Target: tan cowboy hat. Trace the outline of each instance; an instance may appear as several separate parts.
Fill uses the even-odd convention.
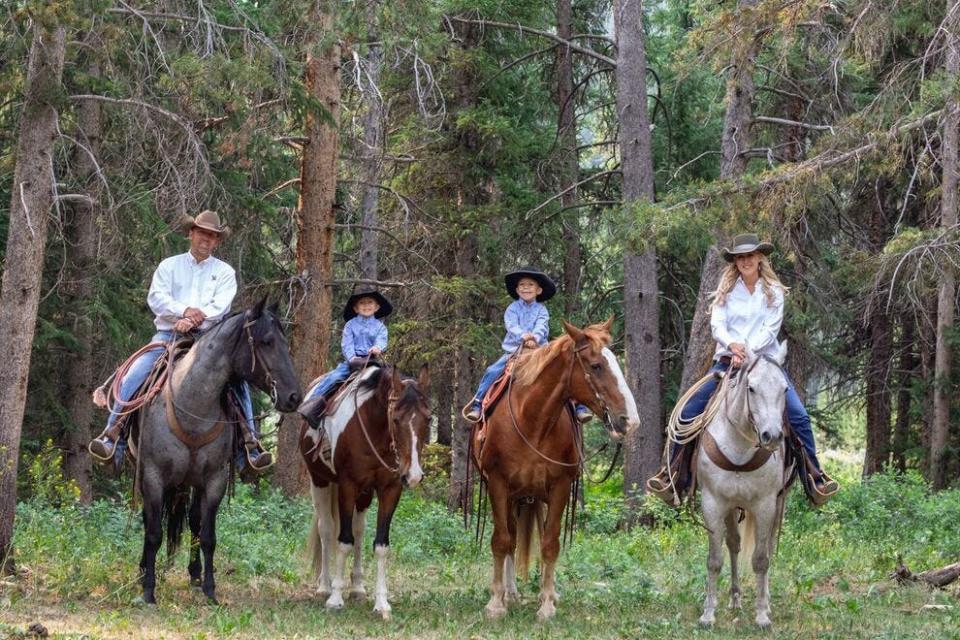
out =
[[[732,248],[724,248],[720,251],[723,257],[727,262],[733,262],[736,255],[748,254],[754,252],[759,252],[765,255],[769,255],[774,250],[774,246],[770,243],[766,242],[761,242],[756,234],[749,233],[736,235],[733,239]]]
[[[211,210],[204,210],[195,217],[187,215],[181,220],[181,231],[184,235],[188,235],[191,230],[196,227],[217,233],[224,239],[230,235],[231,231],[230,227],[221,225],[219,214],[215,211]]]

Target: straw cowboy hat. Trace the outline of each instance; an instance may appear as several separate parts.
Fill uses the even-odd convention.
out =
[[[519,296],[516,290],[519,282],[522,278],[529,278],[535,280],[541,288],[543,292],[535,299],[540,302],[545,302],[554,296],[556,292],[556,286],[552,279],[544,273],[532,266],[527,266],[507,274],[504,278],[507,291],[512,298],[519,299]]]
[[[228,226],[221,225],[219,214],[215,211],[211,210],[204,210],[195,217],[187,215],[181,220],[181,232],[186,236],[195,227],[210,231],[218,234],[224,239],[229,236],[232,229]]]
[[[774,250],[774,246],[770,243],[766,242],[760,242],[757,234],[748,233],[736,235],[733,240],[731,248],[724,248],[720,251],[723,257],[727,262],[733,262],[735,256],[757,252],[768,255]]]

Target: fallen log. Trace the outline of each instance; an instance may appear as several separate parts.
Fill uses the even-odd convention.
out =
[[[890,576],[901,584],[908,582],[925,582],[933,587],[941,588],[951,583],[960,578],[960,562],[929,570],[915,574],[903,563],[902,557],[898,555],[896,571]]]

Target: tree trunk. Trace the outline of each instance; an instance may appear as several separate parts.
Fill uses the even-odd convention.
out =
[[[437,442],[444,445],[451,446],[453,419],[455,409],[454,404],[454,389],[455,371],[452,365],[452,355],[444,355],[442,364],[437,368],[437,375],[431,385],[434,390],[434,414],[437,420]]]
[[[639,256],[628,249],[624,257],[624,302],[626,369],[628,383],[638,405],[641,425],[626,437],[624,462],[624,490],[635,514],[644,490],[646,478],[657,472],[663,441],[660,394],[660,351],[657,264],[655,249],[651,245]],[[616,76],[620,137],[619,144],[623,177],[623,198],[626,206],[636,203],[654,202],[653,164],[647,107],[646,74],[646,59],[641,0],[618,0],[615,4],[615,28],[618,51]]]
[[[557,73],[558,139],[560,153],[559,164],[561,191],[565,193],[560,197],[563,244],[565,248],[563,278],[564,310],[567,317],[572,319],[578,310],[581,272],[580,215],[578,191],[574,186],[579,179],[579,166],[577,150],[577,127],[575,117],[575,104],[572,51],[562,45],[557,47],[556,64]],[[557,36],[566,41],[570,41],[572,34],[572,13],[571,0],[558,0]]]
[[[334,31],[336,3],[331,0],[318,0],[312,4],[307,21],[313,28],[306,55],[305,84],[308,92],[327,110],[332,124],[313,111],[307,113],[304,131],[307,142],[302,149],[300,197],[296,215],[297,240],[296,245],[297,271],[305,280],[302,303],[295,313],[291,344],[296,374],[301,381],[309,381],[325,370],[328,363],[331,340],[332,297],[329,283],[332,279],[333,255],[334,204],[337,178],[337,160],[339,153],[337,124],[340,112],[340,93],[339,76],[341,49],[337,35]],[[275,481],[286,496],[301,493],[305,487],[305,477],[301,471],[298,437],[299,415],[291,414],[285,417],[278,433],[278,457],[281,462],[276,468]]]
[[[895,422],[893,449],[893,459],[898,470],[902,472],[906,471],[906,452],[909,446],[910,415],[911,399],[911,385],[917,361],[914,354],[916,326],[915,319],[911,312],[903,315],[899,348],[900,355],[899,364],[899,375],[897,399],[897,414]]]
[[[5,345],[4,366],[0,368],[0,456],[3,471],[0,475],[0,556],[4,559],[2,571],[13,570],[12,540],[16,505],[18,457],[33,340],[40,294],[45,245],[51,208],[54,204],[53,161],[54,146],[58,136],[58,111],[47,100],[58,96],[64,63],[65,35],[63,28],[47,29],[35,23],[24,89],[24,104],[19,126],[19,135],[12,187],[8,234],[0,294],[0,344]]]
[[[69,420],[65,426],[63,467],[66,478],[74,481],[80,490],[80,501],[86,504],[92,500],[91,459],[86,448],[91,436],[91,425],[94,419],[94,406],[91,401],[91,394],[95,385],[94,366],[92,354],[94,338],[92,309],[97,243],[98,196],[100,192],[100,180],[94,160],[99,154],[102,127],[100,102],[84,100],[79,107],[79,131],[77,137],[87,149],[76,148],[74,161],[81,186],[90,200],[78,202],[73,206],[65,225],[68,257],[63,288],[69,325],[78,348],[68,356],[63,384],[63,392]],[[100,65],[92,52],[87,71],[92,78],[100,78]],[[92,31],[85,40],[93,52],[98,51],[99,37]]]
[[[724,180],[731,180],[742,176],[746,168],[747,157],[740,154],[749,148],[751,143],[750,130],[755,90],[753,77],[756,42],[751,20],[743,20],[742,32],[734,50],[734,57],[728,70],[725,101],[726,107],[721,144],[721,160],[720,177]],[[714,291],[724,264],[718,248],[714,246],[709,249],[703,262],[695,312],[692,323],[679,392],[681,395],[705,373],[716,345],[711,333],[709,316],[710,294]],[[738,8],[743,9],[756,6],[757,0],[738,0]],[[716,229],[715,237],[720,238],[722,230]]]
[[[361,274],[364,279],[374,280],[378,279],[378,232],[374,229],[378,224],[379,183],[382,163],[384,111],[382,97],[379,92],[379,81],[382,64],[382,46],[380,39],[378,16],[379,0],[373,0],[368,7],[368,52],[366,58],[366,77],[370,85],[363,97],[365,111],[363,123],[364,132],[363,151],[363,193],[361,205],[363,228],[361,232]]]
[[[930,470],[933,489],[940,490],[947,485],[945,458],[950,426],[950,404],[952,393],[950,381],[952,364],[949,335],[953,327],[956,292],[955,275],[949,263],[944,262],[938,298],[937,327],[934,382],[933,420],[930,447]],[[945,230],[957,225],[958,187],[958,139],[960,124],[960,108],[955,83],[960,72],[960,36],[957,32],[960,7],[958,0],[947,0],[946,41],[947,48],[946,61],[947,85],[950,91],[945,107],[941,164],[943,171],[941,194],[941,225]]]
[[[891,430],[891,398],[889,381],[891,375],[892,349],[893,339],[891,322],[882,302],[876,302],[871,313],[870,324],[871,349],[866,374],[866,449],[863,470],[863,477],[882,471],[890,458]]]

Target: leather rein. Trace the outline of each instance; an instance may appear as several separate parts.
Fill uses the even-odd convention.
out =
[[[774,452],[761,447],[759,432],[750,404],[749,388],[746,393],[747,422],[752,427],[757,438],[755,446],[756,450],[753,456],[743,464],[735,464],[723,453],[715,439],[708,429],[704,429],[701,441],[701,446],[713,464],[725,471],[738,472],[751,472],[757,470],[767,462]],[[742,370],[737,374],[743,381],[762,359],[774,365],[783,373],[782,367],[778,363],[768,356],[758,356],[746,370]],[[729,423],[729,395],[724,396],[724,412]]]

